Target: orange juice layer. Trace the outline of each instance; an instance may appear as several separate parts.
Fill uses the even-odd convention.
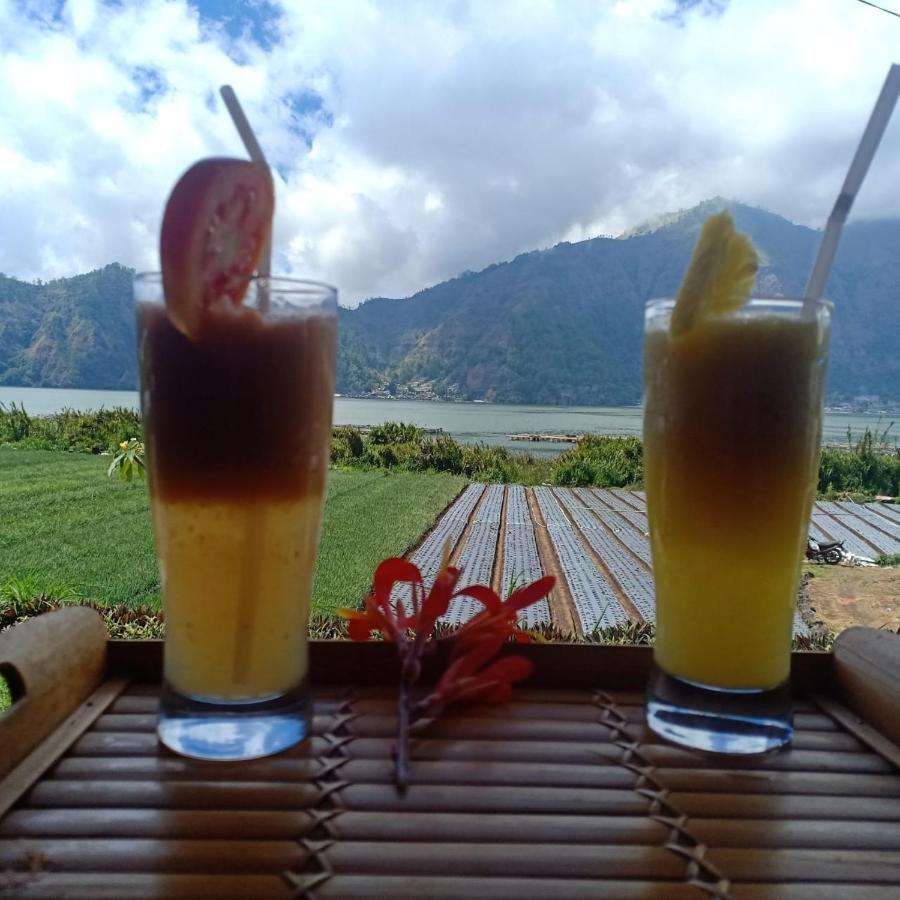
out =
[[[321,497],[311,494],[295,500],[230,503],[225,502],[167,501],[157,497],[154,504],[154,526],[161,571],[166,621],[165,676],[177,691],[194,697],[236,700],[280,694],[297,686],[307,673],[307,622],[321,515]]]
[[[656,660],[667,672],[697,683],[731,689],[766,689],[782,683],[789,675],[792,616],[814,491],[821,422],[822,367],[816,323],[774,318],[741,319],[739,315],[703,319],[687,334],[672,340],[663,329],[648,332],[645,348],[645,457],[647,498],[657,599]]]

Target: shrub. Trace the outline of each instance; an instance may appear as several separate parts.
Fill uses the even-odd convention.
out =
[[[423,441],[420,447],[420,454],[421,468],[456,474],[462,474],[464,467],[464,451],[462,446],[452,438],[442,435],[434,439]]]
[[[848,428],[847,448],[835,447],[824,447],[821,453],[818,482],[818,491],[825,495],[856,494],[866,497],[877,495],[900,496],[900,447],[890,444],[888,440],[889,427],[880,432],[868,428],[855,442]]]
[[[51,416],[29,417],[24,408],[13,405],[8,408],[0,406],[0,443],[9,443],[36,449],[99,453],[113,450],[123,441],[131,439],[142,440],[143,429],[140,414],[132,409],[116,408],[85,412],[67,409]]]
[[[15,443],[20,442],[28,438],[30,434],[31,420],[23,405],[18,407],[14,402],[8,408],[0,402],[0,443]]]
[[[388,422],[381,425],[374,426],[369,430],[368,437],[369,444],[384,445],[400,443],[420,443],[425,433],[424,430],[414,425],[400,422]]]
[[[557,485],[621,487],[641,484],[643,480],[643,452],[641,440],[635,437],[614,437],[595,435],[587,435],[580,438],[576,446],[560,455],[553,470],[552,479]]]
[[[358,429],[344,426],[334,429],[331,440],[330,457],[333,463],[353,464],[364,456],[364,446],[362,437]]]

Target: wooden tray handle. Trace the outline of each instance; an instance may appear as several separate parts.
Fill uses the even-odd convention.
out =
[[[47,613],[8,629],[0,635],[0,672],[9,684],[14,701],[12,707],[0,716],[0,778],[8,772],[62,722],[100,683],[105,674],[107,632],[101,617],[93,610],[83,607],[71,607]]]
[[[895,743],[900,745],[900,635],[870,628],[854,627],[846,630],[837,638],[834,649],[834,671],[845,701],[855,712]]]

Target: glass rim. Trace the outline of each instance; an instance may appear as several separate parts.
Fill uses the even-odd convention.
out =
[[[830,311],[835,307],[832,301],[822,298],[813,301],[800,297],[780,297],[764,295],[751,295],[746,302],[728,313],[737,313],[752,308],[766,307],[780,309],[787,311],[794,309],[801,310],[810,305],[817,311],[824,310]],[[675,297],[661,297],[645,301],[644,308],[647,313],[654,311],[666,311],[674,309],[676,301]]]
[[[327,283],[311,279],[304,279],[287,276],[276,275],[262,276],[257,274],[248,278],[248,285],[266,283],[270,289],[280,294],[303,296],[319,296],[325,299],[332,298],[336,300],[338,293],[337,288]],[[156,285],[162,285],[162,271],[150,271],[136,272],[133,277],[133,281],[143,284]]]

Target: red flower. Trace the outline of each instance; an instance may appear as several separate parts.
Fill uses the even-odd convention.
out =
[[[509,656],[490,662],[510,637],[519,642],[530,642],[529,635],[517,627],[518,612],[548,595],[556,580],[550,575],[516,590],[504,602],[489,586],[471,585],[455,591],[461,571],[444,563],[427,593],[420,570],[407,560],[392,558],[383,561],[375,571],[372,593],[364,598],[362,611],[343,609],[338,612],[348,619],[348,633],[353,640],[369,640],[373,632],[380,632],[384,638],[395,642],[401,660],[400,713],[398,720],[397,781],[401,787],[406,785],[408,725],[422,717],[436,717],[451,703],[472,702],[502,702],[509,698],[514,683],[528,676],[533,668],[531,662],[523,657]],[[446,613],[453,598],[469,596],[485,608],[453,634],[450,664],[432,691],[418,702],[411,701],[410,690],[420,677],[422,656],[436,645],[434,630],[438,619]],[[409,591],[396,591],[397,585],[409,585]]]
[[[453,596],[453,590],[460,575],[460,570],[449,566],[440,570],[427,597],[421,573],[417,566],[401,558],[390,558],[383,561],[376,570],[373,581],[373,593],[364,597],[364,611],[342,609],[337,612],[349,620],[348,628],[350,637],[355,640],[369,640],[373,631],[380,631],[386,640],[402,640],[408,630],[430,634],[437,619],[445,613]],[[409,604],[413,610],[410,614],[401,599],[391,599],[397,584],[410,584]]]

